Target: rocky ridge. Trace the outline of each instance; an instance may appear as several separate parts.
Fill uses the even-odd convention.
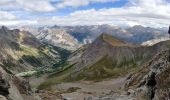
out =
[[[111,36],[106,34],[103,34],[97,38],[83,53],[80,58],[76,63],[74,66],[73,74],[74,73],[81,73],[82,76],[84,74],[85,76],[83,77],[88,77],[92,75],[92,77],[94,72],[89,70],[89,68],[93,69],[97,71],[98,68],[106,68],[109,66],[112,68],[107,70],[112,70],[116,68],[122,68],[120,67],[129,68],[130,66],[132,67],[139,66],[147,61],[151,58],[158,52],[161,50],[168,48],[168,47],[170,44],[168,41],[162,42],[149,47],[145,46],[137,46],[129,44]],[[98,73],[102,74],[100,73],[106,74],[106,69],[102,69],[99,71],[95,73],[97,74]],[[98,65],[98,63],[101,63],[102,61],[102,64]],[[74,77],[75,74],[71,75]],[[97,66],[94,68],[92,67]],[[86,68],[88,71],[86,71]],[[81,72],[84,71],[84,72]]]
[[[130,75],[125,86],[126,89],[133,89],[135,92],[134,96],[140,100],[166,100],[170,99],[169,83],[170,81],[169,73],[170,69],[170,51],[169,49],[165,49],[167,50],[164,50],[159,53],[152,59],[147,63],[144,65],[138,70]]]
[[[37,100],[39,99],[35,99],[39,97],[35,97],[34,98],[33,93],[31,89],[31,86],[30,86],[28,81],[20,77],[17,77],[13,75],[8,73],[0,67],[0,99],[3,100],[31,100],[29,99]],[[1,99],[2,98],[4,99]]]

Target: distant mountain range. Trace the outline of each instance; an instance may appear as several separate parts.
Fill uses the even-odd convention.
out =
[[[35,27],[31,27],[26,26],[20,27],[21,30],[25,30],[29,31],[39,39],[42,41],[44,41],[57,46],[72,50],[74,49],[74,50],[78,48],[81,44],[85,44],[90,43],[102,33],[107,33],[116,37],[124,41],[126,41],[132,44],[141,44],[146,41],[154,39],[158,39],[163,38],[168,36],[167,30],[165,28],[161,28],[157,29],[149,27],[144,27],[139,25],[131,27],[125,28],[121,28],[116,26],[106,25],[100,25],[82,26],[56,26],[57,25],[53,26]]]
[[[59,47],[69,50],[73,51],[77,49],[81,46],[81,43],[78,42],[78,40],[68,33],[67,34],[66,30],[57,28],[49,27],[45,27],[33,28],[27,27],[25,28],[21,28],[21,30],[26,30],[31,32],[36,38],[42,42],[53,45]]]

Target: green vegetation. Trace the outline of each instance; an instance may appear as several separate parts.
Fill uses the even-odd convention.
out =
[[[99,81],[106,78],[110,78],[110,77],[114,78],[118,77],[123,76],[132,71],[137,67],[137,65],[134,60],[123,60],[125,61],[119,64],[108,56],[105,56],[98,61],[92,65],[90,66],[86,66],[85,68],[78,72],[74,73],[72,73],[75,67],[74,66],[73,68],[74,64],[70,65],[66,64],[63,66],[57,69],[56,68],[56,72],[50,75],[47,80],[38,87],[39,89],[43,89],[50,88],[51,85],[57,84],[63,82],[70,82],[81,80],[83,79],[84,80]]]
[[[29,72],[24,72],[16,74],[16,76],[27,77],[29,77],[34,75],[38,72],[36,71],[27,71]]]
[[[36,76],[38,77],[45,73],[53,72],[54,71],[58,72],[59,71],[65,70],[66,67],[61,68],[61,67],[58,66],[63,66],[65,61],[70,53],[70,52],[64,49],[53,46],[51,46],[47,45],[43,47],[38,49],[33,47],[28,47],[30,46],[20,44],[21,50],[16,52],[17,57],[15,57],[17,62],[15,63],[24,64],[28,64],[34,66],[34,70],[32,71],[25,72],[17,74],[18,75],[23,77],[27,77]],[[51,56],[49,56],[50,53],[57,54],[55,55],[60,55],[61,58],[60,61],[55,61],[60,59],[55,59]],[[4,63],[4,65],[8,66],[12,66],[13,63]]]
[[[56,68],[56,72],[50,75],[47,80],[38,87],[38,89],[41,89],[50,88],[51,85],[57,84],[62,82],[66,82],[67,81],[66,78],[71,74],[69,73],[73,71],[73,68],[74,64],[70,65],[66,64],[65,66],[59,68],[58,71]]]
[[[25,55],[27,55],[38,56],[39,54],[37,49],[29,47],[24,45],[20,45],[21,49]]]
[[[114,78],[125,75],[129,72],[133,70],[133,69],[137,67],[137,65],[134,60],[126,60],[126,59],[122,62],[119,64],[115,61],[110,58],[111,57],[105,56],[98,61],[92,65],[90,66],[85,67],[85,68],[71,77],[69,77],[68,76],[67,81],[73,81],[82,80],[80,79],[88,80],[99,81],[105,78],[113,77]]]
[[[36,57],[29,55],[24,55],[20,58],[22,59],[19,59],[19,62],[23,62],[21,61],[23,60],[27,62],[33,66],[36,66],[37,67],[42,65],[41,61],[39,61]]]
[[[63,64],[64,64],[71,53],[71,52],[65,49],[51,45],[50,44],[51,48],[52,49],[56,51],[58,52],[59,55],[60,53],[60,58],[61,58],[60,62],[54,64],[53,66],[54,68],[59,66],[63,66]],[[56,52],[53,52],[51,49],[51,53],[52,52],[54,53]]]

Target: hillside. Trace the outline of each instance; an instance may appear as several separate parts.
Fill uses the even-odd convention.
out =
[[[132,95],[138,99],[143,100],[147,100],[151,99],[158,100],[166,100],[170,98],[169,93],[170,93],[169,91],[170,85],[169,87],[170,79],[169,75],[170,67],[170,53],[169,49],[165,49],[165,50],[159,52],[155,57],[142,66],[136,71],[130,75],[125,85],[125,88],[128,89],[133,89],[136,95],[132,94]]]
[[[51,75],[49,77],[41,86],[40,84],[40,88],[48,87],[50,85],[58,83],[64,81],[76,81],[84,79],[85,80],[90,80],[97,81],[102,80],[106,78],[113,77],[118,77],[126,75],[131,72],[132,72],[137,69],[138,69],[138,67],[146,62],[151,58],[158,52],[163,49],[167,49],[170,45],[169,41],[162,42],[149,47],[147,46],[135,46],[122,41],[118,39],[107,34],[102,34],[102,35],[98,37],[95,41],[86,48],[80,56],[70,62],[69,60],[63,67],[61,71],[59,72],[54,73]]]
[[[27,31],[21,31],[17,29],[15,29],[11,30],[4,26],[3,25],[0,29],[0,47],[1,45],[0,52],[0,99],[6,100],[38,100],[40,99],[37,93],[35,97],[35,93],[33,93],[31,85],[30,85],[28,80],[30,76],[37,76],[43,73],[43,74],[49,72],[55,67],[61,64],[67,59],[68,55],[70,55],[70,51],[68,51],[62,48],[57,47],[52,45],[46,44],[40,41],[33,35]],[[29,77],[26,79],[22,78],[24,77]]]
[[[26,31],[21,31],[17,29],[11,30],[4,26],[2,26],[2,28],[0,30],[0,47],[1,45],[0,52],[0,64],[5,70],[10,72],[12,73],[16,73],[25,71],[29,71],[40,67],[51,67],[53,64],[58,62],[61,58],[60,59],[60,54],[57,53],[58,51],[50,47],[43,44],[33,36],[33,35]]]

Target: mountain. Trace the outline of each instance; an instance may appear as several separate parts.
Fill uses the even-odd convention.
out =
[[[149,61],[138,69],[138,70],[134,72],[129,76],[125,85],[126,89],[133,89],[135,94],[131,94],[138,99],[143,100],[167,100],[170,98],[169,91],[170,85],[169,87],[170,79],[169,75],[170,69],[170,49],[166,49],[162,51],[161,51],[156,55]],[[169,40],[168,42],[170,42]]]
[[[168,36],[168,32],[167,34],[166,30],[152,28],[150,27],[144,27],[140,25],[138,25],[125,29],[133,35],[132,39],[131,37],[129,41],[128,39],[129,42],[137,44],[141,44],[142,42],[150,40],[159,38],[163,37],[167,37]]]
[[[151,46],[155,44],[160,42],[169,40],[169,37],[164,37],[162,38],[154,39],[143,42],[141,45],[146,46]]]
[[[125,69],[126,71],[122,71],[123,73],[129,70],[126,70],[126,69],[130,69],[138,66],[142,64],[147,61],[153,56],[160,50],[167,48],[170,44],[168,42],[160,43],[157,44],[150,47],[142,46],[136,46],[126,43],[128,42],[121,41],[121,40],[111,36],[111,35],[106,34],[102,34],[85,50],[78,61],[74,66],[74,71],[72,72],[77,74],[73,74],[69,76],[72,77],[80,76],[83,78],[83,77],[88,79],[89,78],[96,78],[114,76],[114,70],[116,74],[116,71],[120,74],[121,74],[121,70]]]
[[[152,46],[143,46],[133,45],[107,34],[101,34],[94,42],[83,49],[80,49],[80,53],[78,54],[75,53],[65,64],[65,65],[60,68],[60,71],[58,71],[49,76],[49,77],[44,83],[40,85],[40,88],[44,88],[50,86],[48,85],[54,84],[57,82],[70,81],[87,80],[91,80],[96,81],[111,77],[118,77],[126,75],[131,72],[132,72],[140,66],[145,63],[149,60],[158,52],[165,49],[169,48],[170,44],[170,42],[168,41],[161,42],[156,44]]]
[[[59,29],[63,29],[67,31],[67,33],[68,33],[74,37],[80,42],[84,42],[82,41],[87,40],[91,42],[92,41],[97,38],[97,37],[101,35],[101,33],[108,33],[116,37],[131,37],[131,33],[128,32],[124,29],[116,26],[104,24],[105,25],[95,25],[85,26],[87,25],[83,26],[53,26],[53,28]]]
[[[56,28],[64,29],[65,30],[70,34],[76,38],[77,40],[82,41],[87,38],[88,39],[93,40],[103,33],[107,33],[121,39],[122,40],[126,41],[133,44],[140,44],[145,41],[157,38],[164,37],[168,36],[166,29],[159,29],[148,27],[144,27],[140,25],[132,26],[134,27],[122,28],[117,26],[104,24],[105,25],[100,25],[82,26],[75,26],[69,27],[67,26],[63,27],[57,26]]]
[[[4,68],[5,70],[15,74],[19,72],[28,71],[38,68],[43,67],[50,67],[55,63],[59,62],[61,58],[60,55],[57,50],[52,47],[46,45],[42,43],[34,36],[28,32],[26,31],[21,31],[17,29],[9,30],[7,27],[3,26],[0,29],[0,47],[1,45],[0,52],[0,66]]]
[[[101,33],[110,33],[108,34],[115,36],[113,37],[119,38],[124,41],[126,41],[132,44],[138,45],[143,43],[144,42],[149,40],[163,38],[168,36],[167,29],[168,28],[158,28],[144,27],[140,25],[137,25],[132,27],[122,28],[117,26],[104,24],[105,25],[101,25],[79,26],[56,26],[58,25],[50,26],[36,27],[24,26],[20,28],[20,29],[29,31],[36,36],[40,33],[40,37],[46,37],[47,34],[52,34],[50,33],[52,32],[47,32],[47,30],[54,30],[52,33],[56,34],[60,34],[60,32],[64,31],[64,33],[68,35],[69,39],[68,37],[68,41],[67,38],[63,39],[70,42],[72,42],[72,45],[77,45],[77,43],[78,41],[78,44],[83,44],[90,43],[96,39],[97,37],[101,35]],[[47,39],[43,38],[43,42],[44,41],[46,40],[49,41],[47,37]],[[60,47],[65,46],[59,42],[61,45]],[[56,40],[55,38],[55,41],[60,41],[60,39]],[[71,41],[69,41],[70,40],[69,38],[72,38]],[[74,42],[72,41],[77,41],[76,42]],[[52,39],[51,39],[49,40],[54,40]],[[67,41],[66,44],[68,44]],[[71,46],[69,45],[68,45],[69,47]]]
[[[32,28],[32,29],[28,27],[24,28],[20,28],[23,30],[25,30],[29,31],[38,39],[42,42],[48,43],[48,44],[56,46],[62,48],[73,51],[80,47],[80,43],[78,42],[76,38],[75,38],[71,35],[66,32],[66,30],[62,29],[55,28],[51,27],[40,27],[36,29],[37,28]]]
[[[12,30],[4,26],[3,25],[0,29],[0,58],[0,100],[41,100],[38,95],[34,93],[30,84],[29,83],[30,74],[35,74],[35,72],[38,78],[38,75],[43,73],[44,74],[50,71],[55,67],[61,64],[67,59],[68,55],[70,55],[70,51],[68,51],[65,49],[57,47],[53,45],[47,44],[39,40],[33,35],[30,32],[26,31],[21,31],[18,29],[12,29]]]

